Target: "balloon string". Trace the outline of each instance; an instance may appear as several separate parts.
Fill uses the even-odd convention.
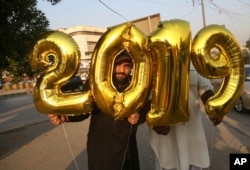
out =
[[[71,154],[73,160],[77,169],[78,170],[79,170],[79,168],[75,159],[75,157],[72,150],[71,145],[70,145],[67,133],[65,129],[64,123],[62,123],[62,126],[66,140]]]
[[[129,144],[131,134],[132,128],[132,124],[130,124],[130,129],[128,138],[125,151],[123,160],[122,164],[121,169],[122,170],[125,162],[127,152]]]
[[[110,10],[118,15],[128,22],[128,19],[126,18],[122,15],[111,8],[103,2],[100,0],[98,1],[101,3]]]

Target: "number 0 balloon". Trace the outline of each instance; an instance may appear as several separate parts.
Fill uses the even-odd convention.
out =
[[[90,76],[91,86],[91,90],[95,101],[99,108],[106,113],[113,117],[121,119],[127,117],[132,114],[139,110],[143,105],[148,97],[150,90],[151,79],[152,75],[151,70],[151,61],[149,56],[147,55],[145,46],[146,44],[146,36],[134,26],[130,23],[126,23],[116,27],[109,30],[101,37],[97,44],[92,57],[91,66]],[[117,55],[124,50],[129,52],[133,58],[134,62],[133,75],[130,86],[122,93],[117,92],[112,82],[112,72],[114,65],[114,60]]]

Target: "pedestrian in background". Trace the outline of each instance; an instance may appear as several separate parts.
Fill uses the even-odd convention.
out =
[[[198,170],[209,167],[210,162],[207,143],[201,117],[201,109],[200,100],[205,104],[209,97],[214,96],[213,87],[209,80],[199,75],[191,63],[190,67],[189,90],[189,100],[190,120],[186,123],[169,126],[156,126],[149,130],[150,142],[153,151],[153,155],[155,163],[155,170]],[[210,119],[216,127],[222,120],[218,119],[210,118]]]

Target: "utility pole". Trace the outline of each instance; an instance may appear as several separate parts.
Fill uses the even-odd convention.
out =
[[[201,0],[202,11],[203,23],[203,27],[207,26],[206,25],[205,14],[205,12],[203,0]]]

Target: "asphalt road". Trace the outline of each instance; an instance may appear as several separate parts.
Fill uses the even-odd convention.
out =
[[[55,126],[50,123],[47,118],[47,115],[37,113],[32,104],[32,95],[22,95],[13,97],[9,97],[0,99],[0,104],[1,108],[0,113],[0,169],[3,170],[37,170],[57,170],[66,169],[70,170],[79,169],[87,169],[86,139],[87,135],[89,120],[78,123],[67,123],[62,126]],[[210,153],[211,165],[207,170],[229,170],[229,155],[232,153],[250,153],[250,113],[239,114],[232,111],[224,118],[224,121],[218,127],[214,127],[211,122],[207,119],[205,115],[203,117],[204,126],[206,133],[209,150]],[[138,141],[138,146],[141,165],[141,170],[153,170],[153,163],[150,146],[148,142],[148,126],[144,124],[139,127],[137,135]],[[11,101],[13,105],[7,105]]]

